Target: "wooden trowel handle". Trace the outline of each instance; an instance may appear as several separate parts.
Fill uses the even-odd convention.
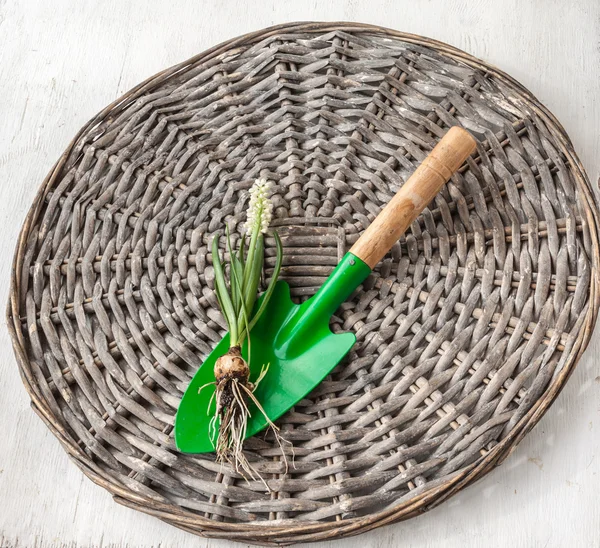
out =
[[[476,148],[476,140],[465,130],[456,126],[451,128],[435,147],[397,193],[385,207],[349,251],[372,268],[377,264],[427,205]]]

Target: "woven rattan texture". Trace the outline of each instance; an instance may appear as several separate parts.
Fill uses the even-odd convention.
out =
[[[427,510],[500,463],[554,400],[588,342],[598,309],[596,205],[585,175],[561,126],[527,91],[509,77],[458,50],[427,39],[363,25],[327,23],[286,25],[234,39],[148,80],[105,109],[81,130],[42,186],[24,226],[15,258],[9,320],[21,372],[35,409],[84,472],[123,503],[196,533],[259,543],[306,541],[353,534]],[[278,422],[294,450],[294,463],[287,472],[273,437],[248,439],[246,452],[273,492],[214,463],[213,455],[188,456],[177,453],[172,436],[175,411],[187,383],[225,330],[214,295],[210,248],[211,237],[228,223],[235,233],[244,219],[250,184],[259,176],[275,181],[275,221],[284,243],[284,275],[299,300],[313,294],[341,257],[451,125],[465,126],[478,140],[477,151],[333,319],[332,330],[353,330],[359,340],[349,355],[317,389]],[[267,279],[274,243],[267,241]]]

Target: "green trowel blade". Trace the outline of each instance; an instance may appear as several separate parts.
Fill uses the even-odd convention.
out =
[[[251,373],[250,380],[255,382],[263,367],[269,368],[254,393],[271,422],[277,419],[313,390],[330,372],[348,352],[355,342],[355,336],[351,333],[333,334],[329,327],[330,317],[339,306],[370,273],[369,267],[351,254],[347,254],[315,296],[300,305],[291,302],[289,285],[281,281],[277,283],[266,309],[253,328],[250,337],[250,346],[244,345],[241,353],[249,362]],[[216,404],[213,395],[215,390],[213,369],[216,360],[228,350],[230,336],[226,335],[206,359],[192,380],[183,397],[177,413],[175,425],[175,442],[180,451],[186,453],[206,453],[214,450],[210,429],[210,422],[215,412]],[[267,418],[249,401],[250,416],[246,436],[252,436],[268,426]]]

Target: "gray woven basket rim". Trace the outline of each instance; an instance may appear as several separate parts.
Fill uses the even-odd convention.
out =
[[[32,407],[57,438],[78,467],[94,482],[110,491],[117,502],[155,516],[187,531],[212,537],[272,544],[324,540],[349,536],[414,516],[436,506],[470,484],[481,478],[502,462],[523,438],[538,422],[561,391],[590,340],[600,303],[598,292],[599,271],[598,212],[597,200],[584,169],[565,131],[550,111],[539,102],[536,97],[518,82],[500,70],[448,44],[424,37],[366,24],[347,22],[298,22],[278,25],[233,38],[154,75],[124,94],[96,115],[78,132],[42,183],[24,222],[17,244],[12,267],[10,295],[7,310],[7,321],[22,380],[32,400]],[[211,59],[238,46],[250,44],[282,32],[321,33],[334,30],[384,36],[428,47],[471,67],[482,70],[512,87],[522,101],[527,103],[545,123],[557,129],[561,151],[567,159],[577,183],[595,253],[591,258],[590,303],[584,320],[585,328],[581,330],[560,375],[549,385],[538,400],[507,436],[498,443],[481,462],[473,464],[442,485],[424,492],[393,508],[361,517],[350,518],[341,522],[301,522],[294,526],[253,523],[216,522],[188,511],[172,512],[172,506],[156,502],[107,481],[87,465],[88,457],[68,442],[61,425],[56,423],[49,409],[37,396],[31,386],[37,381],[31,374],[19,313],[19,299],[24,255],[31,227],[39,215],[45,199],[65,165],[72,163],[82,152],[76,145],[82,135],[88,134],[104,120],[121,112],[146,92],[166,82],[197,62]]]

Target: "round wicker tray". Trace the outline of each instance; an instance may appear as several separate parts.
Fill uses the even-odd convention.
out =
[[[302,23],[274,27],[226,42],[145,81],[102,111],[79,132],[43,184],[26,219],[16,250],[8,317],[22,377],[37,412],[85,474],[125,504],[197,534],[266,544],[311,541],[351,535],[424,512],[497,466],[536,423],[561,390],[590,339],[598,308],[598,216],[589,182],[563,128],[531,94],[510,77],[459,50],[425,38],[356,23]],[[313,294],[344,253],[447,129],[458,123],[478,138],[478,150],[334,318],[333,330],[354,330],[359,341],[344,362],[306,399],[278,421],[296,456],[287,474],[274,438],[259,436],[247,441],[247,455],[269,483],[270,494],[259,480],[247,482],[209,456],[178,454],[172,439],[173,417],[188,381],[225,330],[214,296],[209,241],[228,222],[234,231],[244,215],[248,187],[260,175],[275,181],[275,222],[284,240],[284,275],[298,300]]]

